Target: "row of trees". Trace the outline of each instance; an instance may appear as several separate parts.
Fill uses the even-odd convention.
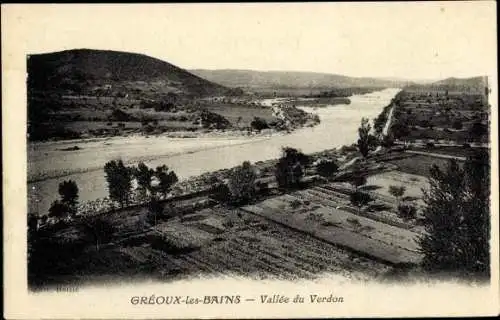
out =
[[[157,201],[167,196],[174,184],[178,182],[178,176],[165,165],[159,166],[154,169],[150,168],[141,162],[136,166],[126,166],[122,160],[112,160],[105,164],[104,169],[108,186],[109,198],[113,201],[117,202],[122,208],[130,204],[133,192],[133,181],[137,181],[137,192],[140,200]],[[77,213],[79,190],[76,182],[69,180],[60,183],[58,191],[61,198],[54,201],[49,208],[49,217],[61,218],[73,216]]]
[[[259,193],[263,193],[268,190],[267,183],[258,181],[257,169],[246,160],[243,164],[231,170],[226,181],[216,181],[214,188],[214,198],[221,202],[232,205],[242,205],[254,201]],[[307,166],[311,165],[311,158],[295,148],[285,147],[282,150],[282,155],[276,164],[274,173],[279,189],[284,190],[296,189],[301,187]],[[332,177],[338,170],[338,164],[333,160],[322,160],[316,164],[316,172],[320,175],[326,178]]]

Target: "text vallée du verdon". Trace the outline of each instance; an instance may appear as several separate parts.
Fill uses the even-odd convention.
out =
[[[239,295],[205,296],[198,297],[194,296],[165,296],[161,295],[141,296],[132,296],[130,300],[131,305],[181,305],[216,304],[239,304],[245,302],[249,303],[274,304],[307,303],[344,303],[344,297],[332,294],[326,295],[311,294],[307,295],[301,295],[297,294],[292,296],[277,294],[263,294],[256,297],[243,297]]]

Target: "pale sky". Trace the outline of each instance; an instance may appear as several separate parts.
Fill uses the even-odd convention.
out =
[[[47,52],[78,48],[107,49],[143,53],[172,63],[182,68],[278,70],[326,72],[352,76],[393,77],[419,79],[471,76],[496,73],[496,3],[487,1],[477,2],[332,3],[244,4],[238,4],[102,5],[2,5],[2,36],[11,40],[14,47],[9,51],[12,55]]]

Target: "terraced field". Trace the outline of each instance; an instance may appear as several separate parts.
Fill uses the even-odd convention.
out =
[[[90,247],[74,261],[67,265],[67,276],[58,275],[58,281],[85,283],[96,279],[135,278],[151,278],[166,281],[183,278],[212,276],[242,276],[257,279],[267,279],[271,278],[291,280],[302,279],[314,279],[329,274],[347,281],[354,280],[365,281],[384,278],[394,269],[390,265],[369,259],[316,238],[239,209],[230,210],[220,207],[202,209],[194,213],[170,219],[155,226],[150,230],[122,241],[107,244],[97,251]]]
[[[245,206],[244,210],[269,219],[313,236],[338,246],[343,247],[376,260],[395,265],[406,264],[417,264],[421,258],[416,241],[419,233],[414,231],[413,227],[395,219],[388,213],[363,213],[355,211],[346,206],[348,202],[347,197],[331,188],[320,186],[269,199],[254,205]]]

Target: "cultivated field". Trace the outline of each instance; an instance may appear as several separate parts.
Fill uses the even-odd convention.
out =
[[[116,228],[109,242],[101,244],[99,250],[90,242],[85,248],[75,251],[73,259],[63,261],[56,259],[50,269],[57,274],[45,272],[43,276],[38,276],[37,281],[46,282],[90,283],[100,279],[129,278],[152,278],[165,281],[186,277],[201,276],[235,275],[255,278],[312,279],[331,273],[346,280],[372,280],[385,278],[392,269],[390,265],[369,259],[306,234],[280,225],[268,220],[238,209],[227,209],[220,207],[211,207],[171,218],[153,227],[143,220],[144,212],[136,209],[123,211],[119,216],[113,215],[106,218],[112,222]],[[78,225],[73,225],[52,235],[52,241],[66,243],[82,237]]]
[[[375,213],[363,214],[348,207],[346,196],[336,190],[335,186],[320,186],[269,199],[256,204],[243,207],[243,209],[314,236],[336,245],[347,248],[376,260],[396,265],[418,263],[421,257],[418,252],[418,246],[415,241],[418,233],[406,228],[395,226],[399,223],[395,219],[392,224],[386,223],[391,221],[387,213]]]

